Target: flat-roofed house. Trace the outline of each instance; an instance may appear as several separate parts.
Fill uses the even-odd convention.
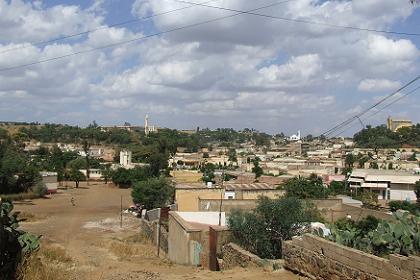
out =
[[[414,190],[416,181],[420,181],[420,175],[410,172],[391,170],[365,169],[354,169],[348,180],[350,188],[355,189],[362,189],[369,190],[378,194],[378,199],[389,200],[416,200],[416,196]]]

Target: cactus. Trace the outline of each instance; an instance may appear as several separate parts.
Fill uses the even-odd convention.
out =
[[[18,229],[19,227],[18,212],[12,213],[13,209],[13,204],[7,202],[3,204],[0,199],[0,279],[13,279],[15,272],[17,266],[24,256],[39,249],[39,242],[40,236],[37,236]]]
[[[420,217],[411,215],[406,212],[395,212],[394,215],[395,220],[390,222],[383,220],[379,222],[376,228],[371,228],[368,232],[364,232],[357,228],[354,223],[349,223],[345,225],[333,226],[331,230],[333,234],[327,239],[329,239],[343,245],[351,247],[380,256],[386,255],[392,253],[401,254],[406,256],[411,254],[418,255],[420,254]]]

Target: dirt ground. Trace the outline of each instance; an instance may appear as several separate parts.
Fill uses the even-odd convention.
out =
[[[125,208],[131,204],[130,190],[113,188],[97,183],[90,183],[89,187],[84,184],[78,189],[59,190],[59,192],[48,199],[40,199],[31,201],[17,202],[15,210],[21,211],[35,215],[30,221],[21,223],[22,228],[36,234],[41,234],[44,246],[54,246],[63,249],[68,257],[64,265],[60,263],[63,271],[68,272],[72,275],[72,279],[84,280],[139,279],[155,280],[162,279],[194,279],[198,280],[213,279],[282,279],[287,280],[298,279],[300,277],[284,270],[269,272],[256,269],[240,269],[222,272],[212,272],[204,269],[173,264],[165,259],[157,257],[155,247],[146,242],[128,242],[135,236],[139,236],[139,227],[137,219],[128,214],[123,216],[123,227],[120,229],[120,212],[121,196]],[[75,206],[70,202],[73,196]]]

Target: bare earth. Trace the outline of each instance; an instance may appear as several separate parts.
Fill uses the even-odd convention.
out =
[[[204,269],[173,264],[162,258],[157,257],[155,248],[147,242],[126,243],[124,240],[139,233],[138,220],[130,215],[123,215],[123,227],[120,229],[120,201],[122,195],[124,208],[131,204],[130,190],[113,188],[97,183],[90,183],[90,186],[83,185],[78,189],[61,190],[49,199],[40,199],[27,202],[16,203],[16,210],[35,214],[35,221],[22,223],[22,228],[43,236],[43,243],[49,246],[57,246],[63,248],[71,259],[63,269],[69,272],[75,280],[95,279],[99,280],[142,279],[152,280],[165,279],[233,279],[282,279],[286,280],[299,279],[300,277],[284,270],[271,272],[255,269],[240,269],[222,272],[212,272]],[[70,203],[73,196],[76,206]]]

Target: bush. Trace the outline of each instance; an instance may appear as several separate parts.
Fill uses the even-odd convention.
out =
[[[38,181],[32,189],[33,193],[37,195],[39,197],[44,197],[47,193],[48,191],[46,186],[41,180],[39,181]]]
[[[408,211],[413,214],[418,214],[418,212],[420,212],[419,206],[415,204],[411,203],[407,201],[392,201],[387,204],[392,212],[396,212],[398,210],[403,210]]]
[[[246,249],[263,258],[277,258],[281,257],[281,249],[282,241],[290,239],[292,236],[300,234],[305,230],[309,222],[315,221],[314,217],[320,215],[314,215],[313,211],[318,211],[297,198],[290,197],[274,199],[270,199],[266,197],[261,197],[258,202],[256,209],[251,212],[245,212],[238,210],[232,212],[228,219],[228,226],[232,232],[233,240]],[[311,209],[311,211],[306,210]]]

